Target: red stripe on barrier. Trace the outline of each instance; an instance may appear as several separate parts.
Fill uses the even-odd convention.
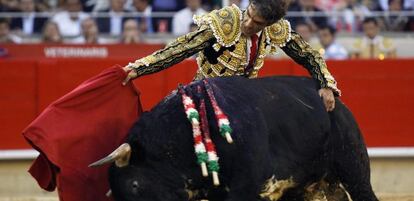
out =
[[[414,78],[414,59],[409,60],[398,60],[370,61],[358,60],[328,62],[329,69],[336,78],[339,86],[343,93],[342,99],[354,114],[369,146],[374,147],[400,147],[409,146],[414,147],[414,137],[411,133],[414,129]],[[0,91],[1,96],[0,103],[0,131],[2,138],[0,142],[0,149],[25,149],[29,147],[23,139],[20,133],[48,104],[71,90],[83,81],[100,72],[105,68],[118,64],[124,65],[132,60],[126,58],[104,59],[98,58],[84,59],[71,59],[0,59]],[[187,83],[191,81],[197,69],[195,60],[187,60],[164,71],[152,75],[144,76],[134,81],[141,92],[142,102],[144,109],[148,110],[158,102],[172,90],[177,88],[178,83]],[[278,75],[307,75],[306,71],[290,60],[267,60],[259,76]],[[131,57],[132,52],[125,57]]]

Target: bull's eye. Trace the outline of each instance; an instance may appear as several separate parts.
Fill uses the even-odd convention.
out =
[[[133,181],[132,184],[132,192],[135,194],[137,194],[139,189],[139,185],[138,181]]]
[[[133,189],[134,188],[138,188],[139,186],[138,181],[133,181],[132,184]]]

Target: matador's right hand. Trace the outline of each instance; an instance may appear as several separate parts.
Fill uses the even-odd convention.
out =
[[[127,74],[127,76],[122,83],[122,85],[124,85],[125,86],[129,81],[134,79],[137,78],[138,74],[136,72],[133,68],[129,66],[125,66],[123,69]]]

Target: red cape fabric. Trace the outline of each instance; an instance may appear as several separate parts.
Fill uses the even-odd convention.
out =
[[[72,91],[51,104],[23,131],[23,135],[31,145],[41,153],[32,165],[29,171],[43,189],[53,191],[57,185],[60,201],[104,201],[113,200],[104,195],[109,189],[107,175],[108,165],[98,168],[88,168],[89,164],[104,157],[125,141],[128,130],[138,118],[142,111],[138,92],[131,82],[126,86],[121,85],[122,81],[127,75],[119,66],[115,66],[86,81]]]

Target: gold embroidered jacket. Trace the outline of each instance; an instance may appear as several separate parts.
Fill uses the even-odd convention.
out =
[[[274,53],[280,48],[293,59],[307,69],[315,80],[317,80],[321,88],[327,87],[333,89],[339,96],[340,92],[336,86],[336,82],[329,72],[325,62],[319,53],[311,48],[299,35],[291,30],[290,24],[287,20],[282,19],[272,25],[267,27],[263,30],[259,39],[258,50],[257,56],[254,61],[252,69],[246,70],[247,62],[247,38],[241,32],[242,11],[235,5],[216,10],[201,16],[195,16],[194,21],[199,27],[197,31],[191,32],[178,38],[170,43],[164,48],[134,62],[128,65],[135,69],[139,76],[157,72],[167,68],[197,53],[198,70],[195,79],[197,80],[210,77],[239,75],[251,78],[257,77],[258,72],[263,65],[265,56],[269,54]]]

